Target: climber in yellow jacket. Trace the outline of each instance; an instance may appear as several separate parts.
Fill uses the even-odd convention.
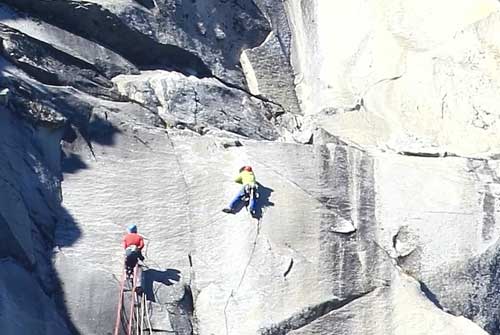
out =
[[[245,166],[240,169],[240,174],[236,177],[235,182],[243,185],[242,189],[239,192],[231,202],[228,208],[224,208],[223,211],[227,213],[235,214],[235,210],[238,205],[241,201],[249,201],[249,210],[252,215],[256,214],[255,213],[255,207],[257,195],[257,187],[255,175],[251,166]]]

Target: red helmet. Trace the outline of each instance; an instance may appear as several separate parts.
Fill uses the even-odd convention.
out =
[[[252,167],[250,166],[245,166],[244,169],[245,171],[252,172]]]

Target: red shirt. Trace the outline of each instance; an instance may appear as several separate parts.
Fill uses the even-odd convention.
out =
[[[144,241],[142,237],[139,234],[135,233],[129,233],[123,237],[123,244],[125,249],[130,246],[132,245],[136,245],[140,250],[144,247]]]

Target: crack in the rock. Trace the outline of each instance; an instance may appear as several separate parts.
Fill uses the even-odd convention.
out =
[[[201,78],[211,76],[211,71],[204,61],[194,53],[173,44],[163,44],[155,40],[124,23],[120,17],[101,4],[88,1],[82,1],[78,2],[61,0],[55,0],[42,3],[34,4],[27,0],[5,0],[4,2],[35,17],[39,18],[60,28],[97,43],[116,53],[121,55],[126,59],[132,62],[141,69],[148,69],[156,67],[173,68],[187,75],[195,75]],[[113,34],[106,33],[113,30]]]
[[[429,288],[424,282],[416,277],[411,273],[404,268],[404,265],[401,264],[401,261],[407,258],[415,252],[415,249],[403,256],[398,256],[394,257],[390,255],[390,253],[377,242],[373,241],[377,247],[381,249],[392,261],[391,263],[396,269],[396,270],[404,272],[408,276],[414,280],[419,283],[420,288],[421,292],[425,295],[428,300],[432,302],[435,306],[441,310],[446,311],[440,303],[437,297]],[[392,237],[393,248],[397,252],[396,248],[397,240],[401,230],[397,230],[399,231]]]
[[[292,257],[289,264],[289,265],[286,271],[284,272],[283,277],[285,277],[285,279],[290,272],[291,271],[294,264],[294,261]]]
[[[358,101],[354,107],[353,106],[351,110],[348,111],[360,110],[362,106],[365,110],[367,110],[367,108],[365,102],[366,98],[365,98],[368,92],[375,87],[380,84],[389,81],[394,81],[399,79],[403,77],[404,73],[401,74],[393,77],[381,79],[370,85],[363,91]]]
[[[446,151],[440,152],[425,152],[403,151],[398,151],[394,149],[390,148],[387,148],[394,152],[398,155],[407,156],[417,157],[430,158],[445,158],[450,157],[467,159],[477,161],[485,161],[486,159],[478,157],[474,157],[470,156],[462,155],[455,153]]]
[[[254,157],[252,157],[254,162],[258,165],[264,166],[266,169],[274,173],[279,177],[294,186],[308,196],[314,200],[315,200],[320,203],[323,204],[323,202],[310,192],[305,189],[292,180],[286,177],[281,173],[272,167],[264,163],[263,163]]]
[[[399,228],[397,233],[392,237],[392,245],[394,250],[396,250],[398,238],[401,231],[401,228]]]
[[[198,115],[200,102],[198,94],[195,88],[193,86],[194,97],[195,105],[195,109],[193,113],[194,115],[194,120],[195,126],[198,122],[197,117]]]
[[[252,249],[247,263],[245,267],[239,282],[236,288],[231,290],[231,292],[225,304],[224,309],[224,313],[225,327],[226,335],[229,335],[229,329],[227,313],[227,309],[229,305],[230,300],[235,296],[242,284],[246,275],[248,269],[253,259],[253,258],[256,248],[259,235],[260,233],[261,221],[260,218],[257,222],[257,225],[255,237],[253,243]]]
[[[408,254],[404,256],[398,256],[394,257],[390,255],[390,253],[377,242],[373,241],[377,247],[383,251],[387,256],[389,258],[392,260],[391,263],[398,272],[402,272],[414,280],[419,284],[421,293],[438,308],[446,312],[442,305],[440,303],[437,297],[429,288],[425,283],[410,272],[406,270],[400,262],[411,255],[416,250],[413,250]],[[396,244],[397,237],[399,234],[399,230],[398,233],[392,238],[394,249]]]
[[[441,109],[441,119],[444,119],[445,104],[446,104],[445,100],[447,96],[447,92],[442,98]]]
[[[322,197],[313,194],[289,178],[288,178],[281,173],[270,166],[258,160],[253,157],[254,164],[264,166],[268,170],[275,173],[278,177],[289,183],[298,189],[313,200],[319,203],[323,207],[329,211],[330,211],[337,217],[342,217],[339,212],[340,208],[336,206],[332,206],[328,204],[327,200],[323,200]],[[350,235],[356,231],[346,233],[331,231],[343,235]]]
[[[274,325],[261,329],[259,329],[260,335],[285,335],[294,330],[302,328],[308,325],[331,312],[339,309],[375,291],[381,287],[374,287],[369,290],[358,294],[354,294],[343,299],[334,298],[312,306],[307,307],[302,311]]]
[[[442,306],[437,297],[428,287],[424,282],[408,274],[408,275],[414,279],[419,283],[421,292],[425,295],[428,300],[432,302],[435,306],[441,310],[445,311],[444,307]]]
[[[392,147],[386,144],[385,146],[388,152],[392,152],[398,155],[415,157],[432,158],[447,158],[449,157],[466,159],[474,161],[486,161],[489,159],[500,159],[500,154],[492,154],[487,158],[476,157],[458,154],[453,152],[445,151],[435,151],[431,152],[421,151],[399,150]]]
[[[93,156],[94,160],[97,161],[97,158],[93,148],[93,146],[91,141],[84,137],[84,140],[88,147],[92,156]]]
[[[361,110],[362,107],[365,108],[364,102],[363,98],[361,98],[352,106],[328,107],[322,110],[321,113],[325,115],[334,115],[338,113],[339,111],[346,112],[352,112]]]
[[[174,157],[179,169],[186,192],[186,200],[185,204],[187,208],[187,212],[188,222],[191,223],[191,213],[189,205],[190,203],[189,186],[185,175],[182,168],[182,165],[178,156],[176,148],[174,142],[167,132],[167,137],[170,143],[171,149],[172,147]],[[194,309],[195,303],[195,297],[192,295],[192,312],[189,318],[190,327],[194,328],[195,320],[196,318]],[[188,258],[191,270],[193,271],[193,263],[191,250],[188,254]],[[191,271],[191,275],[189,279],[188,287],[191,293],[192,294],[191,288],[192,281],[194,277]],[[134,138],[152,150],[145,141],[134,135]],[[190,223],[189,226],[189,231],[183,234],[191,234],[193,233]],[[155,262],[152,262],[156,267],[161,268],[159,264]],[[169,315],[176,312],[174,312],[167,310]],[[146,255],[147,253],[147,249],[149,242],[146,246]],[[151,260],[147,261],[151,263]],[[165,304],[169,306],[169,303]],[[174,303],[170,305],[175,305]]]
[[[149,149],[152,150],[153,150],[146,141],[143,140],[139,137],[137,135],[133,135],[134,138],[139,142]]]
[[[191,218],[190,206],[189,191],[189,185],[186,178],[182,165],[178,156],[176,147],[173,140],[170,136],[168,132],[166,132],[167,138],[168,138],[177,164],[179,169],[186,192],[186,202],[185,204],[188,210],[188,218],[191,223],[190,217]]]
[[[135,103],[136,104],[150,112],[156,116],[160,119],[165,129],[166,127],[166,123],[163,118],[159,115],[157,110],[156,110],[152,107],[129,96],[125,95],[122,95],[123,98],[125,102]]]
[[[192,219],[192,213],[190,209],[190,203],[191,203],[189,190],[190,190],[179,156],[177,153],[177,149],[175,145],[174,141],[170,136],[168,132],[165,132],[172,148],[176,163],[177,163],[184,187],[186,196],[185,207],[187,207],[187,213],[188,227],[189,231],[186,233],[192,236],[194,232],[191,225]],[[188,256],[191,272],[189,283],[189,286],[191,290],[192,281],[194,280],[194,271],[192,255],[193,246],[190,245],[191,250],[189,251]],[[192,301],[193,301],[191,318],[190,322],[193,329],[194,328],[196,316],[195,305],[196,297],[193,293],[192,297]],[[191,244],[193,241],[191,238]]]
[[[448,153],[446,152],[441,153],[437,152],[418,152],[404,151],[401,151],[397,152],[399,155],[408,156],[418,157],[431,158],[438,158],[442,157],[443,158],[448,156]]]
[[[404,73],[401,74],[396,76],[381,79],[370,85],[368,86],[370,87],[366,88],[362,95],[363,96],[365,96],[368,91],[372,89],[376,86],[382,83],[389,81],[394,81],[399,79],[403,77]]]
[[[212,78],[217,80],[218,81],[222,84],[229,88],[238,90],[245,93],[250,96],[263,102],[271,104],[282,109],[282,110],[283,111],[272,116],[277,117],[286,113],[287,111],[284,107],[284,106],[265,97],[261,95],[256,95],[252,93],[248,90],[244,88],[226,81],[223,79],[212,74]]]
[[[371,241],[375,244],[375,246],[378,248],[385,254],[390,261],[390,263],[394,266],[398,265],[397,264],[397,257],[393,257],[388,250],[387,250],[376,241],[374,240]]]

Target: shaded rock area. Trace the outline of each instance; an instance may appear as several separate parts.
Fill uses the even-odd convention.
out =
[[[144,272],[145,276],[145,293],[147,298],[151,303],[151,318],[152,328],[161,331],[170,331],[179,334],[193,334],[193,298],[190,286],[182,281],[180,271],[173,269],[167,269],[163,271],[159,271],[154,269],[149,269]]]
[[[138,73],[138,69],[134,65],[118,54],[107,48],[101,45],[83,37],[75,34],[44,21],[34,19],[25,13],[17,11],[6,5],[0,4],[1,23],[10,27],[39,41],[44,42],[54,48],[90,64],[108,79],[115,75],[126,73]],[[36,24],[33,24],[33,20],[36,20]]]
[[[499,21],[497,1],[421,2],[382,1],[368,4],[364,2],[199,0],[45,0],[3,0],[0,8],[0,262],[0,327],[2,335],[101,335],[114,333],[123,271],[122,237],[128,224],[135,223],[146,241],[141,287],[148,330],[158,334],[197,335],[367,334],[372,335],[500,335],[498,263],[500,184],[496,130],[495,96],[498,40],[493,33]],[[221,212],[242,186],[233,182],[239,168],[251,164],[257,177],[259,198],[253,217],[243,203],[235,215]],[[446,8],[455,8],[443,28],[434,34],[440,15]]]
[[[272,24],[272,31],[261,45],[251,49],[244,50],[240,60],[247,79],[247,83],[250,90],[253,94],[260,95],[279,104],[286,110],[295,114],[301,114],[298,100],[295,92],[294,77],[294,71],[292,67],[290,58],[291,54],[291,37],[292,33],[289,26],[284,5],[280,2],[265,0],[255,1],[264,14]]]
[[[229,88],[213,78],[198,79],[192,76],[186,77],[181,74],[158,71],[156,72],[144,72],[138,76],[119,76],[114,79],[121,93],[142,104],[158,107],[158,113],[169,127],[186,127],[202,134],[209,134],[214,131],[221,130],[250,138],[266,140],[276,140],[280,134],[275,126],[276,119],[285,112],[280,107],[253,97],[245,92],[240,90]],[[221,100],[227,103],[221,104]]]
[[[3,56],[9,61],[40,82],[44,84],[56,86],[72,86],[85,92],[98,96],[110,97],[119,100],[119,96],[117,92],[113,90],[113,83],[102,75],[91,65],[57,50],[51,46],[31,38],[15,30],[0,24],[0,37],[2,40],[2,48]]]
[[[357,299],[351,303],[331,312],[300,329],[289,332],[287,334],[331,334],[332,332],[358,334],[431,334],[437,333],[442,334],[479,334],[483,333],[470,321],[462,317],[456,318],[439,310],[435,311],[435,306],[422,295],[418,283],[404,275],[397,278],[392,286],[377,289]],[[380,322],[366,322],[366,315],[375,315]],[[390,308],[385,307],[388,301],[394,307]]]
[[[167,67],[204,77],[211,73],[242,88],[244,80],[239,64],[239,54],[243,48],[259,45],[265,39],[271,27],[253,2],[212,0],[208,1],[157,1],[147,4],[143,4],[132,1],[84,1],[68,2],[63,0],[44,2],[27,0],[13,1],[8,0],[4,2],[62,28],[104,45],[125,57],[142,68]]]
[[[2,230],[0,253],[2,272],[0,282],[0,323],[5,334],[35,333],[44,334],[72,334],[73,326],[69,320],[64,303],[61,299],[60,281],[55,273],[51,258],[52,250],[55,246],[54,233],[56,226],[63,222],[75,228],[75,234],[66,240],[68,246],[81,234],[71,217],[61,205],[59,171],[51,171],[48,167],[59,167],[60,157],[51,153],[59,151],[59,142],[62,135],[61,129],[54,129],[32,126],[4,107],[0,107],[0,152],[2,156],[2,163],[0,167],[0,226]]]

